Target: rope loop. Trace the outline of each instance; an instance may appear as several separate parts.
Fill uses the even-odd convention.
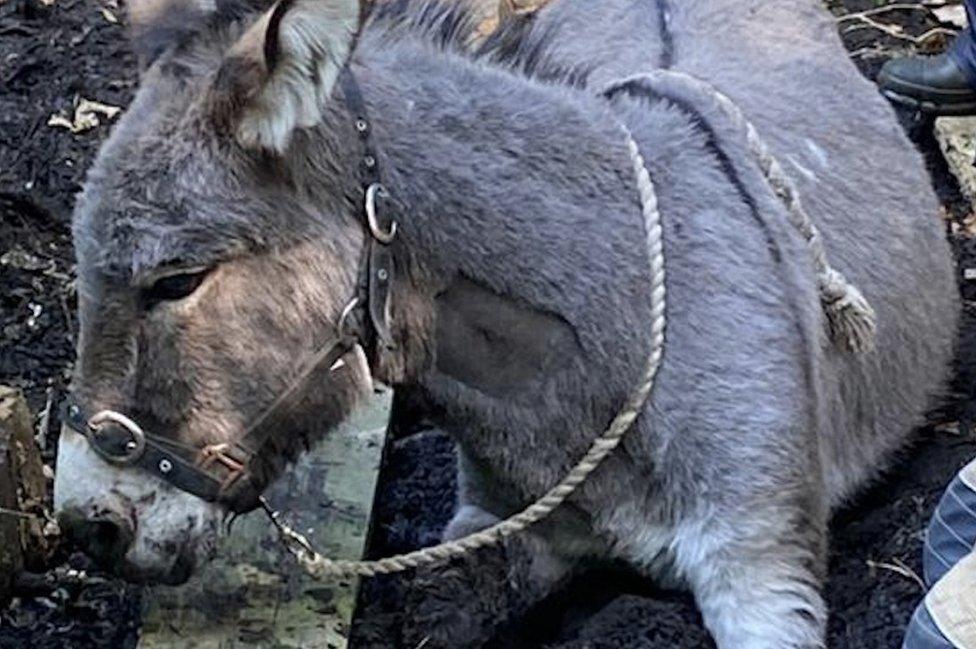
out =
[[[653,87],[676,83],[681,90],[713,100],[733,126],[743,132],[748,150],[757,163],[769,187],[785,206],[791,223],[807,243],[812,256],[818,281],[818,290],[828,335],[841,348],[857,354],[866,353],[874,348],[877,326],[876,313],[862,293],[830,264],[820,231],[802,204],[795,184],[772,153],[754,125],[733,100],[708,82],[685,73],[673,70],[655,70],[651,72],[636,74],[611,83],[603,92],[604,96],[629,84],[644,83]]]
[[[330,579],[389,574],[442,563],[484,547],[496,544],[544,519],[569,498],[617,447],[642,410],[651,392],[663,354],[666,319],[665,265],[661,222],[655,188],[640,149],[628,128],[621,124],[636,181],[649,253],[652,346],[640,383],[604,433],[595,440],[589,450],[564,479],[537,501],[511,517],[479,532],[431,547],[375,561],[342,561],[329,559],[316,552],[307,539],[281,522],[278,515],[262,502],[284,545],[310,575],[319,579]],[[604,95],[628,83],[644,81],[652,84],[670,80],[676,81],[696,92],[708,93],[732,122],[744,132],[746,144],[773,193],[783,202],[792,224],[808,244],[816,270],[819,293],[829,335],[836,343],[854,353],[865,353],[873,348],[876,331],[876,314],[862,293],[829,263],[820,232],[801,203],[797,189],[754,126],[731,99],[707,82],[674,70],[656,70],[611,83]]]
[[[655,188],[638,145],[627,127],[620,123],[635,176],[649,256],[651,315],[651,349],[639,383],[604,433],[595,440],[588,451],[561,481],[537,501],[513,516],[490,527],[462,538],[419,550],[374,561],[347,561],[330,559],[315,551],[306,538],[283,523],[262,498],[262,505],[276,529],[283,544],[308,574],[317,579],[339,579],[357,576],[364,577],[401,572],[410,569],[440,564],[478,549],[496,544],[544,519],[569,498],[617,447],[643,409],[652,389],[663,356],[666,322],[666,296],[663,233]]]

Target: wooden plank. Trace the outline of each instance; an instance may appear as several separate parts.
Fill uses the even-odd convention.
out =
[[[22,571],[24,564],[22,546],[20,540],[20,522],[17,516],[18,509],[17,492],[17,478],[10,451],[11,426],[0,416],[0,509],[0,561],[0,607],[6,606],[11,597],[11,589],[14,577]]]
[[[41,456],[33,434],[32,416],[23,395],[19,390],[0,385],[0,606],[8,600],[13,579],[25,568],[42,569],[50,551],[50,542],[45,536],[45,508],[48,501],[48,483],[43,473]]]
[[[139,645],[140,649],[229,649],[237,647],[272,646],[277,648],[346,649],[359,581],[335,583],[317,582],[306,576],[282,548],[264,514],[257,511],[238,520],[217,558],[185,585],[178,587],[152,587],[143,594],[143,623]],[[362,558],[393,394],[385,390],[367,402],[345,425],[334,431],[285,474],[267,493],[273,507],[285,513],[285,521],[332,557],[347,559]]]

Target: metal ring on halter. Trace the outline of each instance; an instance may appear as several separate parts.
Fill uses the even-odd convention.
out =
[[[100,455],[110,462],[122,465],[132,464],[141,458],[146,448],[145,432],[131,419],[120,413],[109,410],[103,410],[92,416],[87,423],[90,430],[95,433],[108,422],[124,428],[131,438],[125,445],[126,455],[115,455],[102,447],[97,439],[91,439],[91,445]]]
[[[372,235],[378,242],[385,245],[390,244],[395,238],[397,230],[397,223],[395,220],[390,223],[389,230],[385,231],[380,227],[376,213],[376,196],[386,198],[388,194],[382,184],[378,183],[373,183],[367,188],[366,195],[365,209],[369,228]]]

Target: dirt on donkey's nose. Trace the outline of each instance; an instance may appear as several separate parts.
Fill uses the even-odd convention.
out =
[[[133,525],[121,514],[110,510],[88,511],[78,507],[72,507],[59,512],[58,519],[60,528],[68,539],[103,567],[115,569],[119,568],[134,539]]]

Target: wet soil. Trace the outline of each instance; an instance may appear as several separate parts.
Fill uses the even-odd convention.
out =
[[[84,175],[108,129],[105,124],[79,134],[46,125],[52,114],[72,117],[75,105],[84,98],[124,107],[135,88],[135,66],[120,25],[111,22],[103,7],[114,15],[119,9],[83,0],[69,0],[50,5],[24,0],[0,1],[0,382],[23,389],[33,412],[39,414],[38,439],[45,463],[54,466],[58,425],[56,407],[63,395],[72,362],[76,329],[70,211]],[[26,579],[18,596],[0,615],[0,647],[118,647],[134,645],[138,623],[138,590],[93,572],[84,584],[53,571],[43,579]],[[63,547],[53,563],[81,570],[91,568],[86,558]],[[40,424],[44,410],[52,412],[46,426]]]
[[[135,66],[121,26],[111,19],[123,15],[111,0],[55,0],[50,7],[37,0],[0,0],[0,382],[23,388],[35,414],[60,401],[70,369],[75,336],[73,270],[69,217],[76,192],[111,120],[79,134],[46,124],[53,113],[69,117],[82,98],[125,107],[135,87]],[[903,628],[923,591],[911,574],[920,572],[921,533],[944,485],[976,452],[973,424],[976,402],[970,393],[976,364],[976,283],[962,280],[962,269],[976,267],[976,239],[969,238],[970,207],[961,199],[932,138],[930,123],[905,113],[901,121],[928,159],[934,183],[946,207],[947,230],[956,251],[967,312],[960,343],[958,396],[931,417],[932,425],[919,433],[917,444],[874,486],[834,518],[828,589],[831,647],[885,649],[898,646]],[[531,624],[513,624],[491,642],[497,648],[542,647],[558,649],[711,647],[693,603],[687,594],[656,590],[652,585],[612,570],[583,576],[530,614]],[[87,570],[91,578],[81,585],[52,571],[47,582],[35,579],[0,614],[0,647],[132,647],[137,639],[139,590],[98,574],[83,558],[64,547],[54,563]],[[371,553],[381,555],[432,544],[451,512],[454,485],[452,448],[445,438],[428,434],[398,440],[383,478]],[[939,33],[919,44],[910,40],[939,25],[928,11],[902,10],[871,16],[889,27],[890,34],[854,19],[838,24],[859,68],[871,79],[887,56],[912,50],[937,51],[947,43]],[[397,647],[401,628],[424,625],[423,619],[402,620],[399,611],[406,583],[401,577],[366,582],[355,632],[359,647]],[[57,429],[56,411],[48,426],[38,431],[45,461],[53,466]],[[876,0],[830,0],[828,4],[837,16],[877,8]]]

